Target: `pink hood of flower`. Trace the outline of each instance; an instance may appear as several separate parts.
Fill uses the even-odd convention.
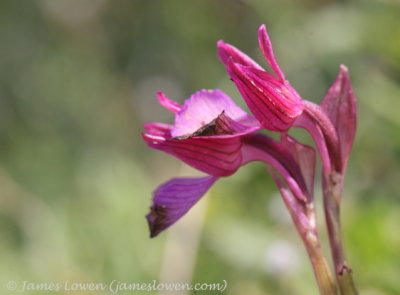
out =
[[[285,131],[291,127],[295,119],[301,115],[303,110],[303,104],[300,96],[289,83],[286,79],[275,58],[271,42],[264,24],[259,29],[258,33],[259,45],[268,63],[272,69],[275,75],[268,73],[259,65],[244,53],[233,46],[221,41],[217,42],[219,59],[225,64],[228,73],[238,88],[251,111],[260,122],[264,128],[273,131]]]

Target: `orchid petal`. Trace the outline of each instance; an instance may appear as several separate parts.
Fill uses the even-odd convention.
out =
[[[283,82],[277,79],[272,75],[266,72],[251,68],[246,67],[242,67],[243,73],[247,76],[250,81],[254,81],[255,86],[256,85],[265,91],[275,95],[272,97],[276,99],[270,102],[275,103],[278,109],[276,111],[281,113],[287,116],[292,119],[299,116],[302,112],[303,108],[302,99],[300,96],[287,81]]]
[[[195,137],[189,137],[182,139],[176,139],[172,138],[168,130],[163,129],[163,124],[156,132],[157,125],[153,124],[149,126],[153,128],[149,134],[149,129],[143,134],[143,138],[150,147],[163,151],[180,159],[189,165],[199,170],[212,175],[223,176],[231,175],[239,168],[241,161],[241,142],[240,135],[201,136]]]
[[[174,113],[178,113],[182,108],[183,107],[179,104],[169,99],[163,92],[159,91],[158,90],[157,95],[158,99],[160,104],[167,109],[173,112]]]
[[[265,57],[270,65],[276,76],[266,72],[262,68],[246,55],[234,47],[221,41],[218,42],[218,53],[221,60],[225,65],[228,73],[238,88],[249,108],[264,128],[273,131],[283,132],[288,130],[292,125],[295,119],[303,113],[303,103],[302,99],[286,79],[275,58],[271,42],[264,24],[259,29],[258,34],[260,47]]]
[[[279,78],[283,81],[285,80],[285,76],[283,72],[280,68],[278,64],[274,55],[272,44],[266,29],[266,28],[265,24],[261,25],[258,31],[258,35],[259,45],[265,57],[272,69]]]
[[[199,200],[215,182],[219,178],[214,176],[205,176],[207,177],[193,178],[176,178],[172,179],[158,187],[158,188],[154,193],[153,203],[151,207],[151,212],[146,217],[149,225],[151,238],[153,238],[173,224],[188,212]]]
[[[231,62],[228,65],[228,72],[237,86],[247,104],[255,116],[260,122],[264,128],[273,131],[285,131],[290,128],[294,120],[301,115],[303,108],[303,103],[301,98],[287,82],[283,83],[270,74],[262,71]]]
[[[357,120],[357,108],[356,99],[350,81],[348,69],[342,65],[337,78],[329,89],[321,103],[321,107],[325,111],[335,128],[338,134],[342,161],[342,168],[344,169],[355,137]]]
[[[241,64],[241,65],[253,67],[262,70],[262,67],[259,65],[252,59],[247,55],[235,47],[220,40],[220,41],[217,42],[218,54],[219,58],[226,66],[231,58],[233,62]]]

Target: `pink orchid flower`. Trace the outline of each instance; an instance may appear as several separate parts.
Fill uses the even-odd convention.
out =
[[[282,178],[283,183],[279,178],[275,178],[279,187],[287,189],[290,193],[284,194],[286,204],[293,210],[297,212],[295,215],[305,232],[311,227],[309,213],[306,205],[312,202],[313,188],[314,168],[315,158],[313,149],[302,145],[287,135],[279,142],[261,134],[255,134],[261,127],[260,123],[237,106],[226,94],[219,90],[203,90],[193,94],[182,106],[167,98],[163,93],[159,92],[158,97],[161,104],[175,114],[175,125],[170,125],[159,123],[150,123],[145,125],[144,139],[149,146],[175,156],[191,166],[209,175],[208,176],[193,178],[175,178],[163,184],[155,191],[151,211],[147,216],[151,234],[154,237],[180,219],[207,191],[219,178],[233,174],[238,168],[252,161],[262,161],[271,166]]]

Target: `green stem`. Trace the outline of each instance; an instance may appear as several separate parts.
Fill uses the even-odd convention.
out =
[[[358,293],[353,280],[351,268],[348,265],[346,261],[342,239],[340,219],[340,203],[342,194],[343,178],[340,174],[333,172],[329,177],[323,179],[324,193],[324,205],[325,217],[328,230],[330,246],[335,268],[335,274],[340,291],[342,295],[357,295]]]
[[[340,203],[342,195],[343,181],[343,177],[345,165],[343,161],[339,144],[339,139],[334,125],[321,107],[311,102],[305,101],[304,104],[304,120],[299,122],[297,126],[307,129],[312,136],[321,156],[323,167],[323,177],[324,205],[325,217],[328,230],[330,246],[335,269],[335,273],[337,282],[342,295],[356,295],[358,294],[353,281],[351,269],[349,268],[345,259],[344,250],[342,240],[340,220]]]
[[[328,264],[325,258],[321,249],[320,244],[318,238],[314,234],[308,233],[304,240],[310,260],[312,264],[313,269],[317,282],[319,289],[321,295],[337,295],[337,289]]]
[[[318,234],[315,221],[315,208],[313,203],[303,204],[302,209],[294,205],[295,203],[290,201],[290,200],[285,193],[285,190],[281,190],[284,201],[292,217],[295,226],[301,238],[309,256],[317,283],[321,295],[337,295],[337,288],[329,266],[322,251]],[[306,215],[307,222],[304,222],[304,218]]]

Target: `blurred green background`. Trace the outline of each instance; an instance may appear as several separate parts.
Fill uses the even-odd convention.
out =
[[[304,98],[318,102],[336,76],[340,64],[348,65],[359,104],[359,122],[357,136],[349,164],[343,203],[343,224],[348,258],[361,293],[367,295],[400,294],[400,114],[400,0],[283,0],[279,1],[267,0],[51,0],[23,1],[1,0],[0,8],[0,294],[16,294],[6,288],[7,281],[40,283],[45,282],[149,282],[153,280],[179,282],[229,282],[225,295],[247,294],[318,294],[308,260],[274,185],[261,164],[255,163],[242,168],[232,177],[220,180],[197,206],[175,226],[155,239],[150,239],[144,215],[148,212],[152,191],[161,183],[175,176],[192,176],[198,173],[169,156],[146,147],[140,136],[143,123],[154,121],[172,123],[172,115],[157,104],[156,91],[161,89],[170,97],[180,102],[201,88],[219,88],[230,94],[236,102],[243,105],[238,92],[227,76],[216,55],[216,42],[220,39],[235,45],[265,65],[257,46],[257,27],[264,22],[268,26],[278,60],[292,84]],[[57,294],[112,294],[108,292],[83,292],[61,291]],[[118,294],[157,294],[153,292],[126,291]],[[55,294],[55,292],[33,291],[26,294]],[[195,294],[218,294],[211,291],[200,291]],[[320,204],[320,188],[316,196]]]

